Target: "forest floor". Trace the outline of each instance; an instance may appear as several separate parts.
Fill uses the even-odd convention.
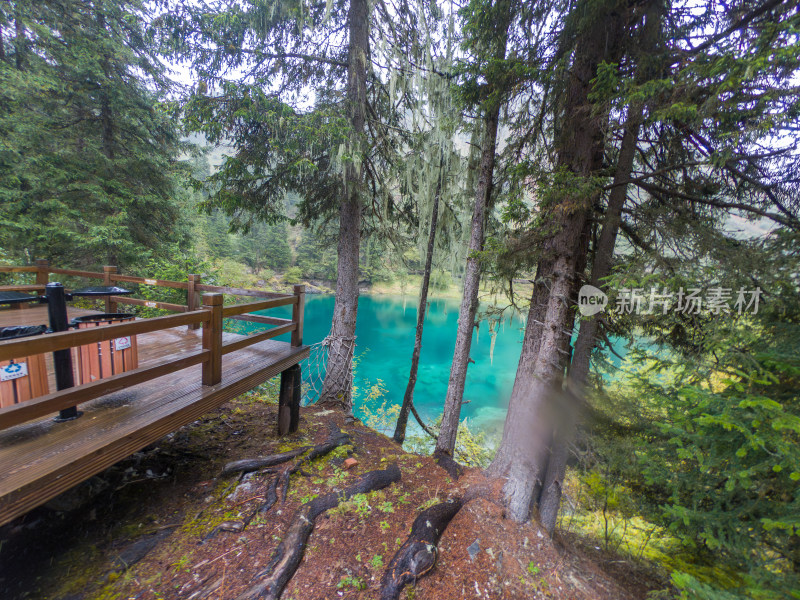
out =
[[[299,432],[280,439],[275,435],[277,406],[263,399],[275,393],[260,391],[247,394],[129,458],[50,503],[0,529],[0,587],[6,600],[29,598],[61,600],[115,599],[234,599],[254,585],[286,533],[295,511],[304,503],[333,489],[342,489],[367,472],[397,464],[401,480],[379,491],[355,497],[318,516],[301,563],[280,597],[295,600],[379,598],[380,579],[420,511],[482,482],[480,471],[470,469],[456,482],[428,457],[407,453],[382,435],[338,412],[314,407],[302,408]],[[493,599],[626,600],[645,598],[649,591],[666,585],[643,565],[600,552],[592,539],[557,534],[553,541],[534,523],[518,525],[503,518],[503,511],[489,492],[470,501],[457,513],[440,539],[436,567],[401,593],[400,598],[427,600]],[[291,477],[287,496],[262,513],[255,513],[267,494],[269,479],[301,457],[265,471],[224,477],[219,473],[228,461],[269,455],[323,442],[338,428],[350,436],[349,443],[306,464]],[[358,464],[347,469],[347,458],[355,459]]]

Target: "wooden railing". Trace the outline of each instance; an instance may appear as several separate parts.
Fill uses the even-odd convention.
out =
[[[200,309],[202,292],[209,292],[238,296],[277,299],[292,298],[290,295],[263,290],[203,284],[201,276],[197,274],[187,274],[187,281],[182,282],[118,274],[117,266],[105,266],[102,272],[58,268],[51,266],[47,260],[37,260],[36,265],[26,266],[0,266],[0,273],[36,273],[36,284],[0,286],[0,291],[43,292],[52,274],[89,279],[103,279],[103,285],[110,286],[117,283],[134,283],[140,285],[186,290],[186,304],[180,304],[122,296],[113,296],[105,298],[105,310],[110,313],[116,312],[119,304],[149,307],[174,312],[188,312]],[[274,319],[259,320],[258,316],[252,316],[239,313],[232,313],[225,318],[268,324],[277,324]],[[294,286],[294,295],[298,295],[298,289],[304,286]],[[194,324],[189,327],[196,329],[200,325]]]
[[[11,427],[143,382],[202,363],[202,384],[208,386],[218,385],[222,379],[222,356],[271,338],[291,332],[291,346],[302,346],[304,302],[304,286],[295,286],[293,295],[270,294],[272,299],[224,307],[222,293],[214,292],[203,295],[201,308],[194,310],[177,304],[187,311],[182,314],[135,320],[108,326],[82,329],[0,342],[0,361],[47,353],[124,337],[144,334],[185,325],[203,327],[201,348],[197,351],[151,366],[143,367],[104,379],[53,393],[22,403],[0,409],[0,429]],[[223,318],[239,318],[247,321],[276,326],[266,331],[251,335],[223,345]],[[293,319],[282,319],[249,313],[285,305],[293,305]],[[0,267],[2,272],[31,272],[31,267]],[[49,271],[68,275],[89,276],[84,272],[61,269]],[[186,284],[186,282],[165,282],[171,284]],[[202,286],[208,288],[226,289],[215,286]]]

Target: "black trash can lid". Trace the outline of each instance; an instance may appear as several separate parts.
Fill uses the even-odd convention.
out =
[[[120,321],[135,318],[135,315],[131,313],[100,313],[98,314],[86,315],[74,318],[70,321],[71,325],[77,325],[83,323],[90,323],[100,321]]]
[[[44,334],[47,329],[47,325],[39,325],[37,326],[11,326],[0,328],[0,340],[8,340]]]
[[[92,286],[78,289],[71,292],[71,296],[95,296],[118,295],[127,295],[132,293],[132,291],[115,286]]]
[[[4,291],[0,293],[0,304],[10,304],[26,302],[38,300],[40,298],[37,296],[30,296],[30,295],[14,291]]]

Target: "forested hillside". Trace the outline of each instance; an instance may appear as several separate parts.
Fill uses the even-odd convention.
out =
[[[800,598],[800,87],[800,3],[794,0],[161,0],[13,0],[0,3],[0,264],[28,264],[42,257],[61,267],[84,268],[118,265],[124,272],[184,281],[190,272],[216,284],[283,290],[305,282],[309,291],[335,294],[329,334],[319,344],[324,370],[306,425],[348,427],[354,414],[392,440],[369,437],[357,459],[398,478],[389,465],[368,457],[366,450],[426,453],[422,485],[443,487],[416,508],[372,524],[349,497],[346,506],[367,538],[372,525],[397,534],[375,563],[323,588],[342,597],[472,597],[471,562],[447,563],[473,540],[441,538],[443,532],[508,531],[508,557],[526,557],[530,527],[564,558],[595,550],[606,575],[619,563],[647,583],[622,585],[631,596],[719,600]],[[350,550],[321,551],[356,531],[311,533],[345,488],[347,468],[301,461],[274,479],[310,482],[294,508],[311,527],[288,521],[287,541],[234,583],[239,598],[316,597],[303,553],[307,541],[318,566],[341,570]],[[408,296],[417,307],[416,326],[387,335],[386,345],[413,340],[397,402],[386,403],[380,381],[365,387],[353,374],[362,360],[383,360],[381,347],[358,347],[359,295],[374,292]],[[513,385],[493,409],[503,409],[503,434],[471,430],[462,407],[483,401],[472,378],[479,335],[493,336],[510,318],[521,324],[519,362],[496,366],[515,371]],[[588,597],[610,587],[559,587],[557,559],[544,579],[534,561],[519,572],[502,565],[502,540],[494,540],[501,554],[491,557],[501,582],[487,580],[479,598]],[[426,372],[423,359],[431,298],[458,298],[458,315],[446,371]],[[431,420],[417,410],[425,376],[448,384]],[[153,587],[152,597],[209,597],[226,589],[203,584],[201,596]],[[279,485],[262,476],[251,491],[260,497]],[[247,402],[269,404],[276,390],[260,389]],[[466,511],[479,511],[485,521],[469,523]],[[325,443],[316,429],[305,441]]]

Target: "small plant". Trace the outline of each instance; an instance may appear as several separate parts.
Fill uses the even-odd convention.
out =
[[[434,497],[427,500],[420,505],[418,506],[418,510],[424,510],[431,507],[432,506],[436,505],[439,501],[436,497]]]
[[[368,501],[368,498],[366,494],[357,494],[352,497],[351,502],[355,512],[358,516],[363,518],[368,516],[372,509]]]
[[[188,555],[185,554],[179,558],[176,562],[172,564],[176,571],[188,571],[189,564],[191,562]]]
[[[358,590],[362,590],[366,589],[366,585],[363,579],[352,575],[346,575],[348,576],[343,576],[337,584],[337,589],[342,589],[353,588]]]
[[[381,521],[379,525],[382,531],[386,531],[390,528],[390,524],[386,521]]]
[[[389,501],[384,501],[378,506],[379,510],[385,513],[392,513],[394,512],[394,508],[391,502]]]
[[[370,561],[369,562],[369,563],[374,569],[379,570],[377,569],[382,569],[384,565],[383,563],[383,559],[381,555],[374,555]]]
[[[537,575],[540,571],[539,567],[532,561],[530,561],[527,567],[527,571],[532,575]]]

